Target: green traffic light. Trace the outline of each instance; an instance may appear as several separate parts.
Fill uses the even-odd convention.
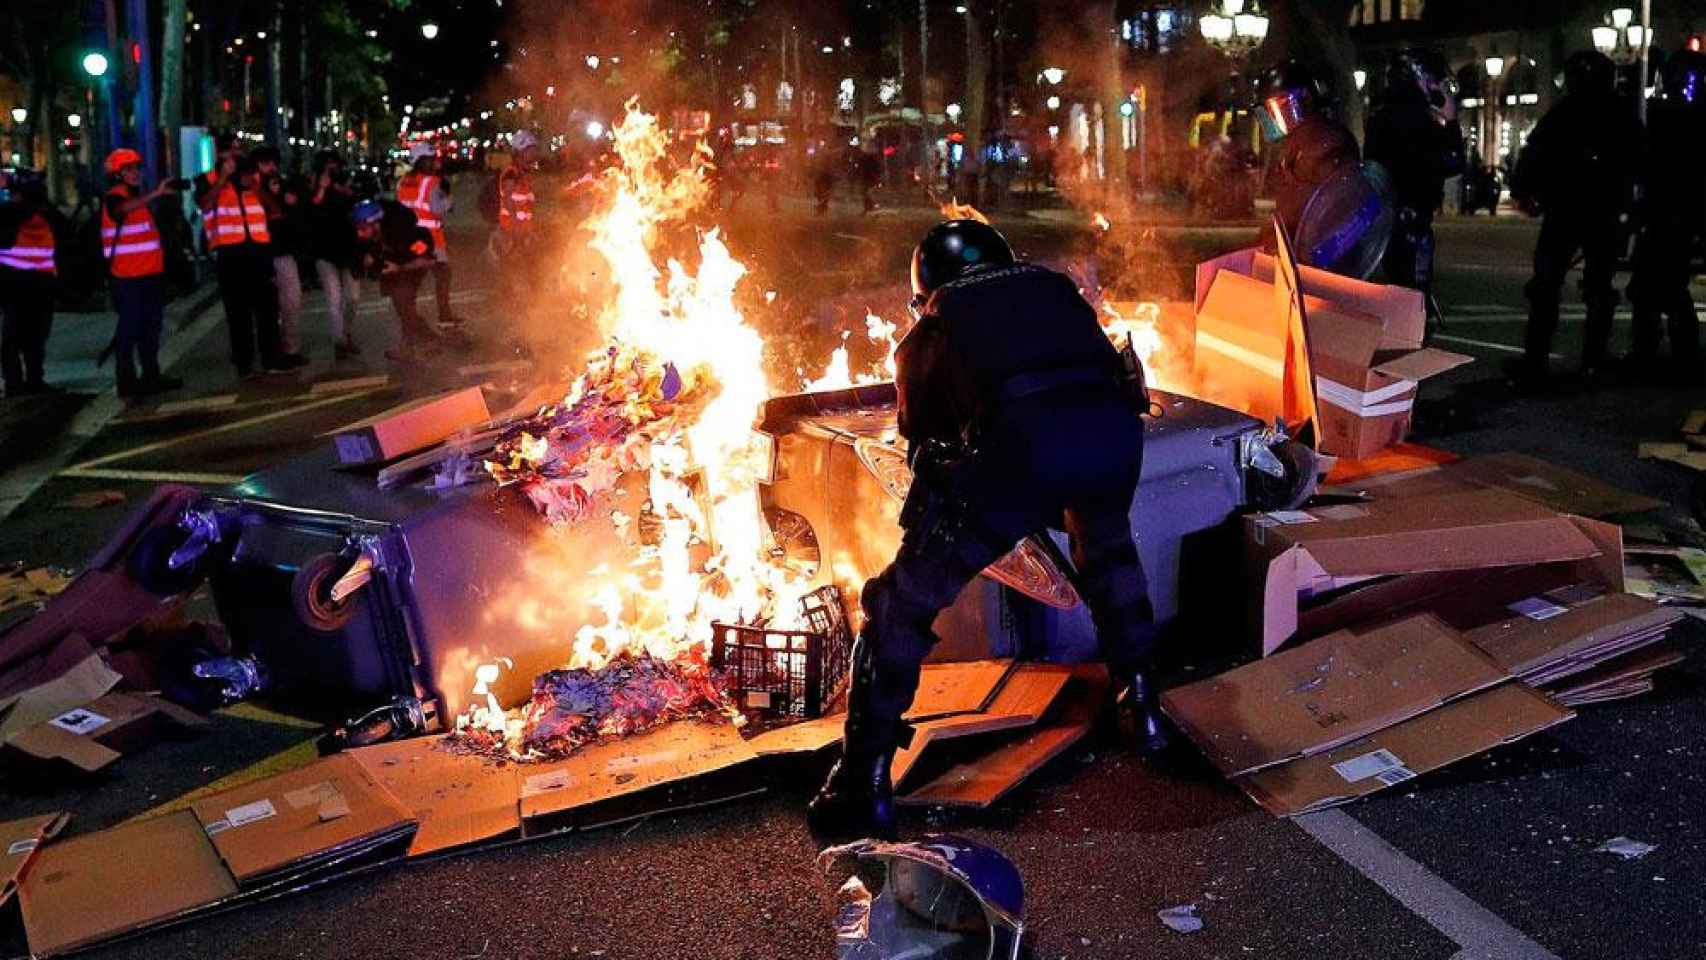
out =
[[[82,60],[82,66],[85,72],[92,77],[98,78],[104,76],[109,67],[108,57],[99,51],[93,51],[85,55]]]
[[[1135,105],[1129,100],[1125,100],[1119,106],[1119,111],[1122,116],[1127,117],[1133,116],[1135,112]]]

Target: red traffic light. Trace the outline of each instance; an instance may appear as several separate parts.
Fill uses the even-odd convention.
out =
[[[133,63],[140,65],[142,61],[142,49],[139,42],[133,41],[130,45],[130,53]]]

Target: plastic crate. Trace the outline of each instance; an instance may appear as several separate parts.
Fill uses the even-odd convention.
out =
[[[801,599],[801,613],[810,629],[783,629],[741,624],[713,623],[711,666],[726,672],[736,704],[746,712],[774,719],[811,719],[821,716],[845,683],[850,665],[852,636],[838,589],[832,585],[817,589]]]

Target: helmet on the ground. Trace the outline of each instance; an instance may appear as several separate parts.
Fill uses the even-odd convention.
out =
[[[371,225],[377,223],[383,219],[384,211],[381,204],[372,200],[366,200],[356,204],[352,210],[351,215],[352,222],[357,226]]]
[[[1685,49],[1672,55],[1664,65],[1662,73],[1662,94],[1665,100],[1698,108],[1706,107],[1706,53]]]
[[[511,150],[515,152],[519,152],[538,146],[538,137],[529,130],[519,130],[512,133],[509,138]]]
[[[1458,86],[1446,60],[1438,51],[1427,48],[1409,48],[1394,54],[1387,67],[1387,82],[1389,94],[1395,97],[1419,96],[1440,120],[1451,120],[1456,114]]]
[[[1265,139],[1274,143],[1289,135],[1303,120],[1320,112],[1328,97],[1327,88],[1313,72],[1299,60],[1289,59],[1272,67],[1265,73],[1259,86],[1261,100],[1257,111]]]
[[[915,842],[890,842],[868,839],[824,850],[819,856],[819,865],[827,869],[850,858],[886,867],[882,887],[870,909],[872,927],[862,933],[870,946],[902,948],[882,955],[978,956],[1004,960],[1018,958],[1024,930],[1024,883],[1017,868],[999,849],[956,835],[928,834]],[[896,915],[878,908],[883,900],[893,901]],[[878,924],[879,919],[898,915],[898,919]]]
[[[1566,92],[1570,95],[1605,95],[1613,92],[1615,81],[1615,65],[1608,56],[1595,50],[1581,50],[1570,55],[1566,60],[1564,69]]]
[[[141,154],[134,150],[127,148],[121,148],[111,151],[105,161],[105,168],[108,174],[117,176],[126,167],[132,165],[140,165],[144,162]]]
[[[936,289],[979,268],[1010,265],[1016,262],[1014,251],[1004,236],[987,223],[973,219],[956,219],[942,222],[931,229],[915,248],[911,263],[911,283],[915,298],[919,303]]]

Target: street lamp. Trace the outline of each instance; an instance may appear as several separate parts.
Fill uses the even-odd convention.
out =
[[[86,54],[81,61],[82,67],[86,74],[94,78],[99,78],[105,75],[109,67],[108,58],[102,53],[98,51],[93,51]]]
[[[1056,95],[1052,95],[1047,98],[1046,103],[1047,108],[1052,111],[1060,109],[1061,103],[1061,98]]]
[[[945,107],[944,112],[951,121],[957,122],[962,112],[962,108],[960,104],[956,102],[950,103]]]
[[[1204,40],[1234,58],[1242,58],[1256,49],[1266,38],[1270,24],[1269,18],[1253,5],[1247,10],[1245,0],[1220,0],[1219,4],[1199,19],[1199,28]]]
[[[1505,63],[1503,57],[1487,57],[1484,63],[1485,70],[1488,77],[1495,80],[1503,75]]]
[[[73,129],[80,128],[82,121],[81,115],[76,113],[72,113],[67,116],[67,125]]]
[[[12,108],[11,113],[12,118],[16,124],[24,124],[28,118],[28,110],[21,106]]]
[[[1360,91],[1364,89],[1366,85],[1368,75],[1366,70],[1360,68],[1352,71],[1352,76],[1356,89]]]
[[[1649,26],[1642,23],[1633,23],[1634,13],[1629,7],[1614,8],[1607,16],[1606,22],[1592,28],[1590,34],[1594,48],[1620,65],[1626,66],[1635,63],[1640,57],[1648,38]]]
[[[1052,66],[1044,68],[1041,72],[1041,76],[1051,85],[1059,85],[1066,75],[1066,71],[1061,68]]]
[[[422,22],[420,29],[423,37],[429,41],[435,39],[439,33],[439,26],[432,21]]]

